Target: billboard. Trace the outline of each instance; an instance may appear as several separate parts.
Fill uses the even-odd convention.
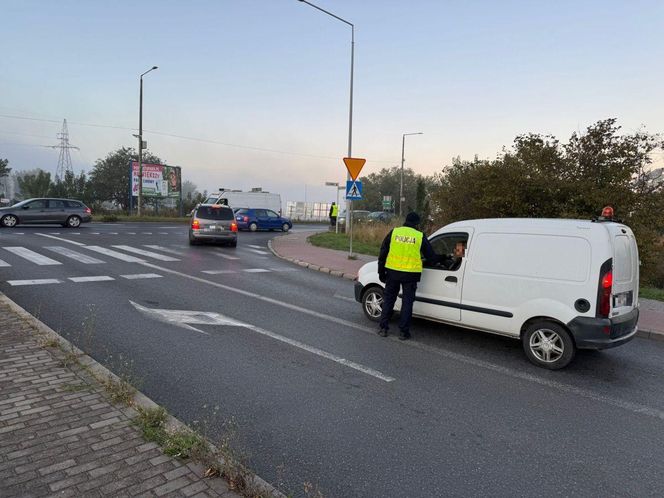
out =
[[[142,163],[142,195],[145,197],[170,197],[179,198],[181,187],[181,168],[164,165],[147,163]],[[131,188],[132,196],[138,196],[139,192],[139,167],[137,161],[131,161]]]

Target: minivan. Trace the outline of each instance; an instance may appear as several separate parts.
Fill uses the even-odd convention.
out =
[[[563,368],[571,362],[577,349],[604,349],[624,344],[636,335],[638,318],[639,264],[637,243],[630,228],[619,222],[601,218],[597,220],[540,219],[484,219],[454,222],[428,236],[436,254],[453,257],[456,248],[466,248],[455,265],[424,265],[412,315],[452,325],[506,336],[521,340],[526,356],[536,365],[550,369]],[[377,262],[371,262],[360,268],[354,294],[369,319],[379,321],[384,287],[378,278]],[[401,308],[399,298],[394,309]]]

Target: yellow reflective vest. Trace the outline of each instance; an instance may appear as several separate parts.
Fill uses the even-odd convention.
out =
[[[413,228],[404,226],[395,228],[392,233],[389,252],[386,261],[385,268],[404,272],[421,273],[423,268],[421,254],[421,249],[423,233]]]
[[[336,204],[332,206],[331,215],[331,216],[336,217],[338,216],[338,204],[337,206]]]

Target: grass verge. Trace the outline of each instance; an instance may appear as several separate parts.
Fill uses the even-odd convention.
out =
[[[338,234],[330,232],[331,233],[322,233],[313,235],[308,238],[308,241],[312,244],[316,246],[332,249],[349,251],[350,247],[350,238],[345,234],[340,233]],[[376,243],[370,243],[359,241],[354,236],[353,245],[353,251],[362,254],[372,255],[378,257],[380,250],[380,242]]]
[[[657,288],[653,287],[644,287],[639,289],[639,297],[642,298],[656,300],[660,301],[664,301],[664,289]]]

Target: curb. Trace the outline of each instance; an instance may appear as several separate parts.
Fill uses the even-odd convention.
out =
[[[664,332],[654,330],[644,329],[638,329],[636,336],[639,337],[657,341],[664,341]]]
[[[324,267],[311,263],[299,260],[295,258],[286,257],[281,255],[273,248],[272,244],[272,240],[268,240],[268,247],[273,254],[274,255],[279,258],[312,270],[321,272],[336,277],[340,277],[354,282],[357,278],[357,274],[346,273],[336,270],[331,270],[330,268]]]
[[[92,372],[94,377],[107,378],[117,382],[122,381],[116,375],[38,319],[32,315],[0,291],[0,302],[8,305],[10,309],[35,328],[40,333],[50,339],[57,341],[61,347],[76,353],[81,364]],[[153,409],[161,406],[136,389],[133,399],[133,405],[125,407],[131,418],[138,416],[138,413],[134,407],[138,407],[146,409]],[[285,495],[257,475],[253,475],[253,484],[263,491],[276,498],[287,498]],[[172,430],[184,429],[191,430],[188,426],[167,412],[166,427]],[[217,447],[205,439],[212,450],[217,451]],[[224,460],[220,458],[222,465]],[[95,378],[96,383],[100,381]]]

